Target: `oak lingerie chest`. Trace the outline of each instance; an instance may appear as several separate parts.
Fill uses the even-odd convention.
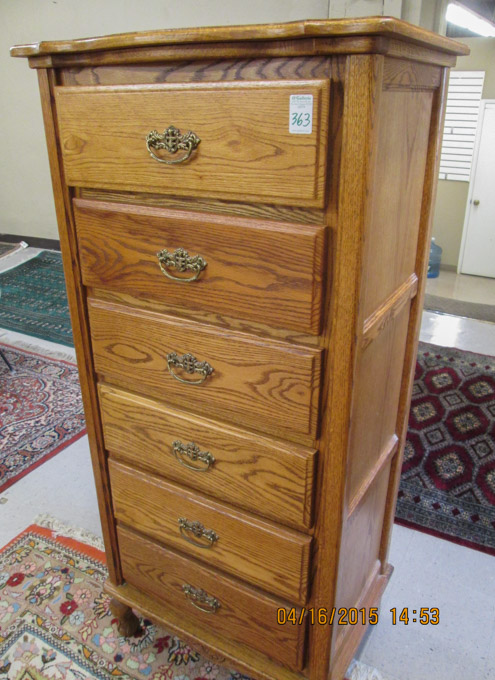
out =
[[[387,557],[405,433],[424,288],[446,78],[465,46],[394,19],[376,18],[254,26],[157,31],[13,47],[38,72],[63,258],[109,570],[107,588],[124,634],[132,633],[137,620],[129,607],[158,621],[210,658],[260,679],[341,680],[392,572]],[[311,625],[317,611],[330,615],[333,608],[367,608],[358,625]]]

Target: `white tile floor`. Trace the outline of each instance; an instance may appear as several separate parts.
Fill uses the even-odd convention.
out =
[[[489,355],[495,355],[495,324],[483,321],[425,311],[423,314],[420,338],[422,341],[448,347],[453,347]]]
[[[433,295],[475,303],[495,305],[495,279],[491,278],[467,275],[444,270],[440,270],[440,274],[438,278],[430,279],[427,280],[426,292]]]
[[[495,558],[413,530],[394,525],[390,557],[395,570],[382,599],[379,624],[373,628],[361,647],[358,657],[363,662],[379,669],[386,680],[495,680]],[[495,324],[428,312],[424,312],[420,340],[438,345],[449,346],[481,353],[495,355]],[[436,626],[423,626],[417,623],[392,625],[390,608],[403,608],[438,607],[440,611],[440,624]]]
[[[495,680],[495,558],[400,526],[394,525],[390,561],[396,568],[382,600],[379,624],[372,629],[357,655],[361,661],[380,670],[385,680]],[[0,505],[0,546],[4,544],[32,522],[38,513],[49,513],[64,521],[101,535],[88,446],[84,437],[15,484],[0,497],[8,502]],[[424,312],[421,340],[488,354],[495,354],[495,324]],[[390,608],[405,608],[436,607],[440,608],[440,625],[425,627],[414,623],[392,626]]]
[[[26,247],[28,248],[23,248],[7,256],[2,257],[0,260],[0,272],[4,272],[17,266],[20,264],[25,262],[34,257],[42,251],[42,249],[30,247]]]

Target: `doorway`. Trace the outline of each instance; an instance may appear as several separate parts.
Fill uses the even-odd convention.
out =
[[[478,130],[474,151],[472,173],[468,196],[468,200],[462,238],[458,268],[458,273],[476,276],[495,278],[495,193],[494,188],[495,166],[495,100],[486,100],[481,102]]]

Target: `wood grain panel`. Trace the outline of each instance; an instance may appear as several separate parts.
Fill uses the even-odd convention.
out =
[[[311,538],[299,533],[259,519],[208,499],[151,475],[143,473],[110,459],[109,464],[112,494],[116,518],[121,522],[150,537],[154,538],[191,556],[210,566],[217,567],[267,591],[302,605],[306,599]],[[183,537],[179,529],[178,518],[201,522],[205,527],[214,531],[219,537],[210,548],[197,547]]]
[[[440,86],[442,71],[440,67],[431,65],[415,63],[404,59],[387,58],[384,64],[383,83],[384,89],[403,89],[409,91],[435,89]]]
[[[339,638],[339,643],[336,647],[332,658],[333,664],[331,674],[327,680],[339,680],[344,677],[349,666],[349,659],[353,658],[363,637],[363,626],[347,626],[344,637]],[[368,613],[370,608],[378,605],[381,601],[382,596],[393,572],[393,566],[387,563],[381,571],[373,570],[373,579],[368,581],[359,601],[355,604],[358,610],[363,609]]]
[[[403,364],[410,307],[410,302],[399,313],[371,343],[361,350],[358,358],[355,379],[355,399],[353,404],[350,434],[350,451],[347,488],[348,499],[352,499],[392,438],[396,433],[396,415],[398,406],[402,373],[401,368]]]
[[[313,482],[316,464],[316,452],[256,435],[201,419],[167,407],[160,403],[118,390],[105,385],[99,385],[100,402],[106,448],[117,458],[239,507],[303,530],[311,526],[312,516]],[[204,451],[210,452],[216,461],[206,472],[194,472],[183,466],[174,455],[172,443],[177,440],[185,444],[193,441]]]
[[[365,318],[371,315],[379,305],[414,273],[418,236],[432,99],[432,91],[411,92],[398,90],[386,90],[381,93],[380,118],[378,133],[376,169],[370,191],[371,201],[369,222],[365,244],[363,268],[363,313]]]
[[[319,347],[321,343],[321,336],[310,335],[287,330],[252,321],[243,320],[230,315],[235,313],[235,310],[231,310],[229,315],[201,310],[192,310],[179,304],[175,305],[137,297],[108,289],[87,287],[88,297],[110,302],[148,310],[161,313],[195,322],[199,322],[231,331],[240,332],[270,338],[279,341],[286,341],[292,344]]]
[[[256,59],[205,59],[201,61],[178,61],[166,63],[145,64],[138,67],[133,65],[83,67],[66,69],[61,73],[63,85],[69,86],[133,84],[205,82],[248,80],[280,80],[319,79],[328,77],[329,69],[328,58],[322,57]]]
[[[68,87],[57,88],[56,101],[65,171],[69,185],[99,188],[157,191],[181,195],[266,199],[270,202],[323,207],[324,197],[328,112],[328,81],[271,81],[175,85]],[[145,137],[152,129],[161,132],[172,124],[184,132],[192,130],[202,141],[187,162],[176,166],[164,165],[151,158],[146,148]],[[289,132],[289,98],[291,94],[309,94],[314,96],[312,134],[293,134]]]
[[[199,213],[173,211],[74,199],[74,209],[84,283],[88,286],[105,287],[134,295],[200,310],[206,310],[228,313],[234,308],[239,317],[296,330],[318,333],[320,325],[324,229],[304,226],[210,216]],[[179,247],[186,249],[191,256],[200,254],[208,264],[196,280],[187,284],[171,280],[160,269],[157,254],[165,247],[171,254]],[[169,267],[169,274],[179,279],[192,276],[191,272],[180,273]]]
[[[303,660],[305,625],[277,625],[277,608],[283,608],[284,604],[217,572],[206,568],[194,561],[138,536],[124,527],[118,529],[119,547],[122,561],[123,575],[127,582],[167,603],[170,608],[183,618],[186,625],[189,620],[207,627],[214,633],[252,647],[293,669],[301,669]],[[183,585],[191,585],[204,591],[219,602],[220,606],[215,613],[202,612],[187,599],[183,590]]]
[[[415,45],[411,43],[406,43],[392,38],[386,41],[383,51],[388,57],[393,58],[406,59],[415,62],[422,62],[428,64],[432,64],[440,66],[455,66],[456,58],[453,54],[443,53],[439,53],[437,50],[422,46]]]
[[[176,196],[139,192],[130,192],[90,189],[82,187],[75,190],[77,197],[86,199],[146,206],[167,208],[220,215],[227,215],[300,224],[325,225],[325,215],[323,210],[289,206],[238,202],[218,199],[196,197],[194,201]]]
[[[396,318],[404,306],[410,302],[413,297],[417,294],[418,280],[416,274],[412,274],[398,289],[377,308],[373,314],[364,321],[362,332],[361,349],[364,350],[372,341],[378,337],[383,330]]]
[[[250,426],[263,432],[306,435],[312,439],[316,436],[321,351],[277,342],[237,333],[220,331],[214,328],[163,315],[105,303],[91,299],[88,303],[95,364],[97,370],[106,380],[130,389],[186,408],[200,414],[215,416]],[[180,355],[191,353],[200,361],[206,361],[215,369],[202,385],[189,385],[178,382],[168,370],[166,357],[171,351]]]
[[[446,94],[448,78],[448,69],[443,69],[441,86],[434,94],[429,130],[427,159],[421,207],[418,243],[415,268],[418,278],[418,292],[411,305],[399,403],[397,413],[396,431],[399,437],[399,451],[392,460],[380,553],[382,564],[386,564],[395,514],[395,509],[402,465],[403,451],[407,434],[411,395],[413,387],[417,353],[417,345],[420,331],[430,247],[430,242],[437,185],[446,101]]]
[[[336,606],[340,608],[356,607],[381,569],[380,558],[381,529],[384,515],[386,500],[386,491],[389,479],[390,465],[386,465],[378,474],[359,505],[345,524],[342,537],[339,586],[336,598]],[[336,632],[336,642],[341,645],[341,639],[348,635],[350,626],[338,626]],[[361,629],[361,636],[367,627],[359,623],[356,627]]]
[[[367,473],[359,488],[352,498],[348,501],[347,514],[348,518],[353,513],[360,504],[369,489],[373,484],[377,476],[385,466],[390,466],[391,462],[397,453],[399,441],[398,437],[394,434],[376,459],[373,465]]]

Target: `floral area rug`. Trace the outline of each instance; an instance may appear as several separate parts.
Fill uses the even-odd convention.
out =
[[[397,522],[481,551],[495,555],[495,358],[454,349],[420,343],[416,371],[396,515]]]
[[[85,433],[85,423],[77,369],[76,365],[66,361],[50,358],[2,344],[0,348],[12,367],[12,372],[0,357],[0,492],[73,442]]]
[[[44,251],[35,257],[5,272],[0,274],[0,327],[69,346],[73,346],[72,332],[61,256],[60,252]]]
[[[139,632],[131,638],[119,636],[117,622],[109,610],[110,599],[102,590],[107,575],[104,553],[71,538],[57,536],[49,529],[32,525],[0,552],[0,680],[109,680],[117,678],[123,680],[242,680],[245,676],[214,665],[161,628],[142,618]]]

